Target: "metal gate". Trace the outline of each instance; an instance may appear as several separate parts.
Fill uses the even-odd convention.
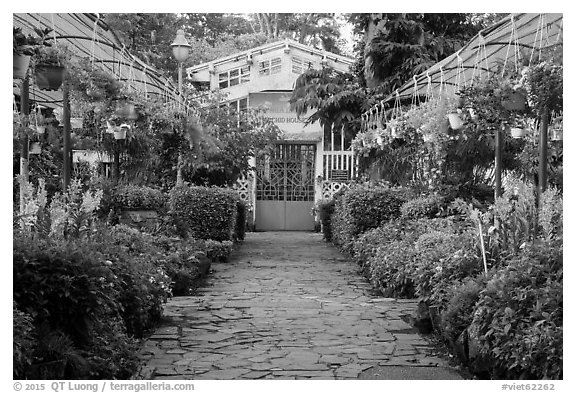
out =
[[[271,153],[257,157],[256,168],[256,205],[255,230],[314,230],[314,218],[311,213],[314,201],[315,149],[315,145],[307,144],[277,144]]]

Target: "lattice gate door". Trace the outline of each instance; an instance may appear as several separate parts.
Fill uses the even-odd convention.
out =
[[[269,155],[257,157],[256,168],[256,215],[255,224],[256,230],[314,230],[314,218],[311,214],[314,201],[315,149],[315,145],[303,144],[278,144]]]

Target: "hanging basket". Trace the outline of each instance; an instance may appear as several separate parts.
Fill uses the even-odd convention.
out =
[[[38,64],[35,69],[36,83],[39,89],[44,90],[58,90],[62,84],[63,80],[64,72],[64,67],[60,66],[50,65],[46,65]]]
[[[13,79],[24,79],[27,71],[29,67],[31,56],[18,54],[13,54]]]
[[[83,127],[83,118],[77,117],[71,117],[70,120],[71,128],[74,129],[82,129]]]
[[[463,122],[458,113],[449,113],[448,115],[448,119],[450,123],[450,127],[454,130],[458,130],[462,128],[464,123]]]
[[[555,129],[553,128],[550,133],[550,139],[553,141],[559,141],[563,140],[563,131],[560,127],[560,129]]]
[[[36,126],[36,133],[39,134],[44,134],[46,129],[46,127],[44,126]]]
[[[29,154],[34,154],[36,155],[41,154],[42,148],[41,149],[41,144],[38,142],[32,142],[30,145],[29,150]]]
[[[126,129],[118,127],[114,131],[114,139],[118,140],[122,140],[126,139]]]
[[[511,137],[516,139],[523,138],[526,134],[526,130],[522,128],[516,127],[511,127],[510,130]]]

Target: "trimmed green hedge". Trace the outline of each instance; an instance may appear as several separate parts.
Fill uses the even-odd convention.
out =
[[[433,218],[439,216],[442,211],[447,207],[442,196],[435,194],[423,196],[405,202],[401,207],[401,213],[403,217],[412,218]]]
[[[124,210],[163,210],[167,202],[167,196],[162,191],[146,186],[122,185],[117,187],[113,190],[112,203],[114,207]]]
[[[404,201],[398,196],[398,192],[386,186],[380,185],[363,184],[354,186],[345,191],[342,196],[336,199],[335,206],[335,210],[331,222],[332,234],[333,242],[346,252],[352,252],[354,240],[361,234],[370,229],[376,228],[385,222],[400,216],[400,207]]]
[[[169,205],[172,218],[180,235],[184,237],[192,237],[198,239],[210,239],[219,241],[234,240],[236,236],[238,207],[239,197],[235,190],[215,187],[185,186],[173,188],[170,193]]]

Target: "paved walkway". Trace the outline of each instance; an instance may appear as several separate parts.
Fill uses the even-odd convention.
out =
[[[370,286],[357,271],[357,266],[324,241],[320,234],[300,232],[269,232],[264,233],[248,233],[245,242],[234,254],[230,262],[214,264],[207,286],[200,290],[199,296],[179,297],[170,300],[165,309],[165,323],[145,342],[142,357],[145,361],[139,377],[146,379],[414,379],[460,379],[459,375],[447,366],[444,360],[432,355],[432,347],[400,317],[411,314],[416,302],[371,296]]]

